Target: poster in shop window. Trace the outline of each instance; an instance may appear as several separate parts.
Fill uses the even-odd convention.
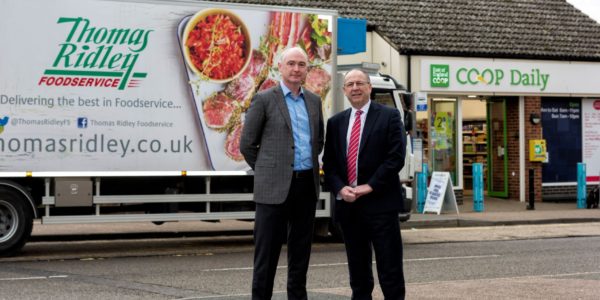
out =
[[[543,137],[546,141],[547,149],[547,161],[542,164],[542,179],[544,183],[569,182],[575,182],[577,179],[577,163],[582,162],[581,151],[582,148],[581,131],[582,124],[581,119],[581,100],[577,98],[542,98],[541,111],[543,133]]]
[[[586,165],[586,181],[589,183],[600,183],[600,99],[583,99],[582,102],[583,113],[582,117],[583,131],[583,161]]]
[[[453,120],[451,116],[450,112],[436,112],[434,120],[434,128],[436,137],[435,144],[435,150],[447,150],[451,146],[452,142],[452,136],[453,128],[452,124]]]

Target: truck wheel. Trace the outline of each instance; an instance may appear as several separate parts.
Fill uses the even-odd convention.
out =
[[[9,256],[13,255],[21,249],[31,235],[33,224],[32,210],[21,195],[13,191],[0,188],[0,256]]]

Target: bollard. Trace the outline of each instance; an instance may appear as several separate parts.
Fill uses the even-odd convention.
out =
[[[478,212],[483,212],[484,210],[483,184],[483,167],[482,163],[475,163],[472,165],[473,187],[473,211]]]
[[[535,190],[534,179],[535,171],[532,167],[530,170],[529,168],[529,202],[527,206],[527,210],[535,210]]]
[[[578,163],[577,166],[577,208],[579,209],[583,209],[587,208],[586,197],[586,167],[585,163]]]
[[[422,171],[418,174],[417,179],[418,177],[417,184],[417,213],[423,213],[427,194],[427,178],[428,172],[427,163],[423,163],[422,167]]]

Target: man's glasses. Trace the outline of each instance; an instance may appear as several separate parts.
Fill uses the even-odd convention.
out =
[[[346,88],[350,88],[354,86],[355,85],[359,88],[360,88],[369,84],[368,82],[358,81],[356,82],[348,82],[344,84],[345,89]]]

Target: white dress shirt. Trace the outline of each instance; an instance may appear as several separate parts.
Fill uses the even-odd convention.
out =
[[[359,109],[352,107],[346,139],[346,156],[348,153],[348,146],[350,141],[352,128],[356,117],[356,113]],[[365,123],[367,114],[371,103],[371,99],[360,109],[363,113],[360,115],[361,121],[360,125],[361,125],[360,129],[359,142],[359,150],[360,148],[360,144]],[[352,186],[356,186],[358,182],[354,181],[356,182],[348,183]],[[357,167],[358,165],[358,157],[359,153],[357,155]],[[358,173],[358,166],[356,170]]]
[[[351,113],[349,121],[346,139],[346,157],[348,150],[348,146],[350,139],[352,128],[355,120],[356,114],[357,109],[353,107],[351,109]],[[365,123],[367,114],[371,103],[370,99],[360,110],[363,112],[360,117],[361,119],[361,125],[359,139],[359,151],[360,149],[360,144]],[[336,196],[336,200],[342,200],[341,194],[339,192]],[[357,184],[356,180],[348,185],[355,187]],[[358,156],[360,153],[360,151],[357,155],[357,164],[356,172],[358,172]]]

